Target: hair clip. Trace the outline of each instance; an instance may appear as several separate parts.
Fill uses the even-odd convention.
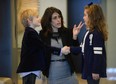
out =
[[[87,5],[89,6],[93,5],[93,2],[91,2]]]

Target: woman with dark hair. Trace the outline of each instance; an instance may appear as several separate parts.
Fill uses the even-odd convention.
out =
[[[80,29],[83,25],[81,21],[79,25],[78,26],[77,28],[75,24],[73,29],[69,29],[64,27],[63,18],[62,14],[60,10],[54,7],[48,7],[45,11],[43,16],[41,20],[42,31],[40,33],[42,40],[48,45],[60,48],[64,46],[78,46],[79,44],[77,40],[77,35],[74,35],[78,33],[79,32],[75,32],[76,29]],[[75,68],[74,65],[71,54],[65,55],[64,54],[60,55],[54,55],[49,52],[47,52],[46,55],[47,66],[48,66],[45,72],[43,72],[48,78],[48,84],[78,84],[78,82],[75,74],[74,73]]]

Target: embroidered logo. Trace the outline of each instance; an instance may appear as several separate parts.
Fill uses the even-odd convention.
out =
[[[90,42],[89,42],[91,46],[92,44],[92,42],[93,34],[90,34],[89,36]]]

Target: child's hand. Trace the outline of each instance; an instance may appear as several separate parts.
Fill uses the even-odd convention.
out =
[[[92,76],[94,80],[98,80],[100,78],[99,74],[93,73],[92,72]]]
[[[76,24],[74,25],[73,30],[73,39],[76,40],[77,39],[77,35],[78,35],[81,29],[84,24],[83,22],[82,24],[82,20],[77,27]]]

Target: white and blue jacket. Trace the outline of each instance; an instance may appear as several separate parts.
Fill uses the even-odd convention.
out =
[[[92,73],[95,73],[100,75],[100,77],[106,77],[106,53],[105,46],[105,42],[103,38],[101,31],[100,33],[95,27],[94,31],[90,32],[89,29],[85,34],[85,35],[83,39],[82,45],[79,47],[71,47],[70,49],[71,53],[77,53],[81,52],[83,56],[83,61],[82,65],[83,63],[82,67],[83,65],[82,74],[82,78],[85,79],[92,79]]]

